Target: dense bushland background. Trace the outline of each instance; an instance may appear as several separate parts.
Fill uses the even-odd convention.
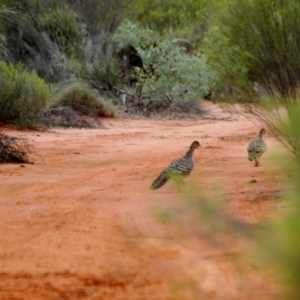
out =
[[[124,105],[135,113],[144,113],[148,115],[157,110],[186,110],[194,111],[202,98],[218,100],[236,100],[248,103],[256,103],[271,95],[267,102],[283,102],[288,106],[296,101],[298,90],[300,64],[298,56],[300,23],[297,18],[299,11],[299,3],[294,0],[287,3],[277,0],[268,1],[258,0],[234,1],[214,0],[207,1],[201,0],[176,1],[144,0],[85,1],[75,0],[11,0],[0,0],[0,60],[15,64],[21,63],[28,71],[34,71],[52,88],[59,83],[65,82],[84,81],[109,101]]]

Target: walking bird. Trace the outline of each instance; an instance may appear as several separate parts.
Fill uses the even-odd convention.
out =
[[[258,137],[250,142],[247,149],[248,153],[248,159],[251,161],[255,160],[255,166],[261,166],[260,162],[259,164],[259,159],[262,154],[267,151],[267,147],[266,144],[263,139],[263,136],[265,132],[265,129],[261,129],[261,130]]]
[[[200,147],[200,143],[198,141],[194,141],[191,145],[187,153],[182,157],[171,162],[152,183],[151,188],[153,190],[157,189],[164,185],[172,176],[177,176],[179,175],[181,177],[190,174],[194,167],[194,161],[193,156],[194,150],[198,147]]]

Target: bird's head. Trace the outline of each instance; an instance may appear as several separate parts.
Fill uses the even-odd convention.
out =
[[[194,149],[193,150],[201,146],[199,142],[197,141],[195,141],[191,144],[190,149]]]

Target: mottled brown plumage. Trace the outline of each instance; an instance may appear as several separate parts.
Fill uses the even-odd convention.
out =
[[[251,161],[255,160],[255,166],[261,166],[259,159],[262,154],[267,151],[267,147],[266,144],[263,139],[263,134],[265,133],[265,129],[261,129],[261,130],[258,137],[250,142],[247,149],[248,153],[248,159]]]
[[[151,186],[151,189],[157,189],[164,185],[172,176],[177,175],[182,176],[189,175],[193,169],[194,167],[194,163],[193,154],[195,149],[201,145],[198,141],[194,141],[191,145],[190,148],[186,154],[182,157],[171,162],[161,173],[153,182]]]

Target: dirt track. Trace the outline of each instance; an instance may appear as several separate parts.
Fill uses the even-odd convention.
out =
[[[250,140],[257,135],[259,128],[243,117],[235,115],[226,120],[209,119],[184,121],[131,120],[123,119],[105,120],[106,129],[92,130],[66,130],[56,129],[46,132],[18,132],[8,129],[2,129],[5,134],[27,136],[35,152],[34,165],[6,164],[0,165],[0,299],[115,299],[159,299],[274,299],[276,292],[273,281],[264,271],[243,262],[243,271],[232,263],[232,257],[239,254],[239,246],[215,247],[204,238],[189,234],[177,237],[155,218],[155,212],[163,208],[180,207],[182,198],[173,184],[167,184],[156,192],[149,189],[151,182],[170,161],[184,154],[193,140],[199,140],[202,146],[195,154],[196,167],[192,175],[185,180],[187,185],[196,185],[202,190],[212,192],[216,185],[222,188],[229,214],[249,224],[256,224],[268,218],[279,204],[275,198],[282,187],[277,165],[273,163],[272,154],[278,145],[270,136],[266,136],[269,151],[260,159],[263,167],[255,168],[247,159],[246,147]],[[217,118],[225,116],[213,104],[208,105]]]

